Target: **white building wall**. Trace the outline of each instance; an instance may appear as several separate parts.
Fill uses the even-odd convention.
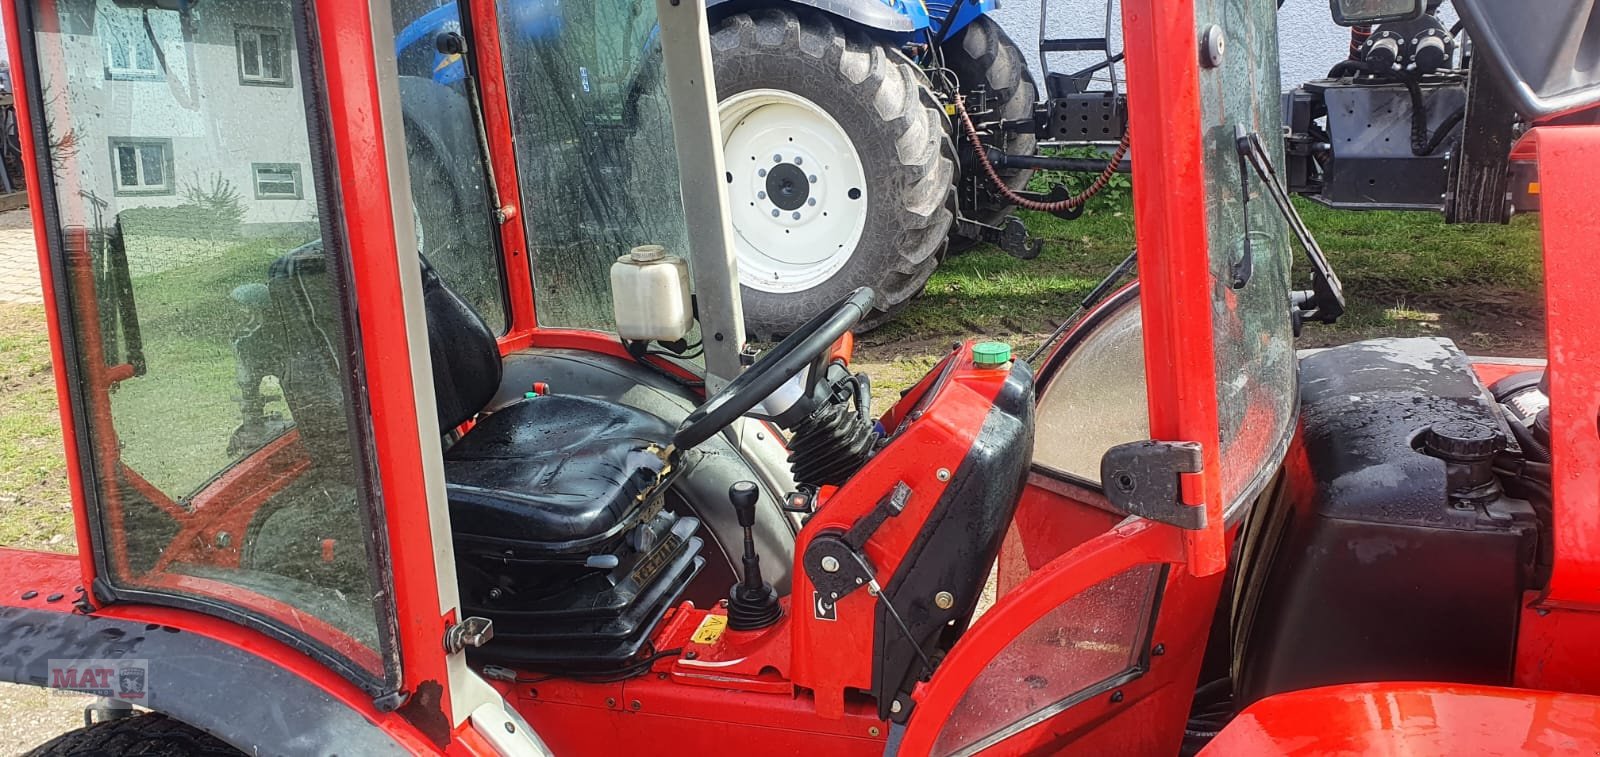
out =
[[[1329,68],[1348,54],[1349,30],[1333,23],[1327,0],[1285,0],[1279,14],[1282,84],[1284,90],[1292,89],[1304,82],[1325,76]],[[1105,0],[1046,0],[1049,4],[1046,15],[1048,36],[1059,38],[1099,36],[1104,32]],[[1038,46],[1040,9],[1039,0],[1000,0],[1001,7],[992,14],[1023,50],[1037,79],[1042,78],[1042,68],[1038,59]],[[1052,53],[1049,62],[1050,71],[1074,72],[1103,59],[1100,53]],[[1121,51],[1120,3],[1113,0],[1112,51]],[[1455,14],[1446,6],[1440,14],[1447,24],[1455,23]]]
[[[75,176],[107,203],[106,220],[125,209],[184,205],[187,184],[209,188],[216,174],[230,183],[242,199],[245,225],[302,223],[316,218],[303,96],[303,73],[290,53],[290,86],[242,85],[234,31],[237,24],[272,27],[292,36],[288,19],[274,17],[238,2],[207,11],[200,6],[191,59],[178,31],[175,12],[151,13],[152,26],[164,47],[167,77],[156,81],[109,79],[103,68],[86,63],[105,59],[101,34],[76,34],[70,25],[64,37],[66,60],[43,60],[47,81],[64,84],[45,93],[52,131],[59,136],[69,123],[77,150],[62,174],[61,192],[75,191]],[[111,138],[171,139],[174,192],[155,195],[116,195],[114,191]],[[301,166],[302,199],[256,199],[252,163],[291,163]],[[80,1],[63,5],[85,11],[91,6],[99,24],[119,14],[137,14],[105,0],[91,3]],[[80,204],[63,198],[63,212],[81,210]],[[91,224],[89,217],[67,217],[65,224]]]

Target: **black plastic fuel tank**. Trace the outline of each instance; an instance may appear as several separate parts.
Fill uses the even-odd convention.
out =
[[[1235,692],[1239,706],[1275,693],[1332,684],[1384,680],[1419,680],[1503,685],[1511,682],[1519,608],[1532,568],[1537,539],[1534,509],[1526,502],[1505,496],[1491,468],[1507,434],[1498,409],[1457,347],[1445,339],[1382,339],[1356,343],[1309,354],[1300,361],[1301,432],[1286,462],[1282,498],[1257,508],[1241,537],[1233,621]]]

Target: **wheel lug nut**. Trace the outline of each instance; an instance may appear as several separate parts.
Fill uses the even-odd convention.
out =
[[[782,163],[782,156],[779,154],[773,154],[773,161],[776,163]]]
[[[797,166],[803,163],[802,157],[797,155],[792,162]]]
[[[816,206],[817,202],[816,198],[812,197],[807,199],[807,206]]]
[[[791,217],[795,220],[799,220],[801,216],[802,215],[798,212],[794,212]]]
[[[758,199],[766,199],[767,195],[764,191],[758,191],[757,195]]]
[[[777,217],[779,216],[780,212],[778,209],[773,209],[771,212],[772,216],[776,218]]]
[[[810,183],[815,183],[818,181],[818,177],[815,174],[807,176]]]
[[[758,169],[758,177],[764,177],[767,175],[767,171],[764,169]]]

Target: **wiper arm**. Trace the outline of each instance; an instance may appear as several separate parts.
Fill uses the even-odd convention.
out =
[[[1345,301],[1341,283],[1324,253],[1293,205],[1289,194],[1272,165],[1258,134],[1248,130],[1241,123],[1235,126],[1236,145],[1241,159],[1241,182],[1244,183],[1243,164],[1247,162],[1264,185],[1273,202],[1302,246],[1312,269],[1312,289],[1293,292],[1291,296],[1291,315],[1294,333],[1298,335],[1304,322],[1313,321],[1328,324],[1334,323],[1345,311]],[[1250,269],[1250,244],[1247,230],[1245,242],[1245,260],[1235,266],[1234,277],[1237,283],[1241,267],[1247,281]],[[1245,202],[1248,203],[1248,187],[1245,186]]]

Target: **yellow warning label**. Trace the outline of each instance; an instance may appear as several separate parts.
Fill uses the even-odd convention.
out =
[[[726,616],[721,615],[707,614],[691,637],[692,643],[707,645],[716,643],[725,630],[727,623]]]

